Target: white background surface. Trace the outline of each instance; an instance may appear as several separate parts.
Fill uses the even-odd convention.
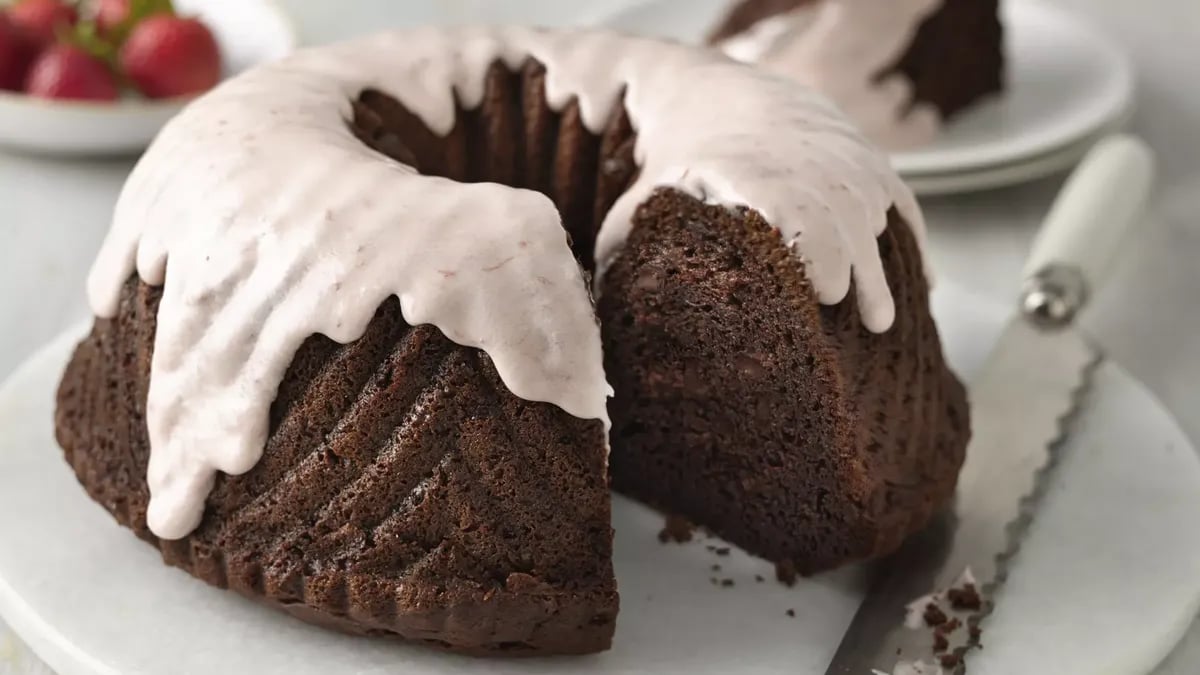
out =
[[[1200,439],[1200,219],[1200,47],[1200,4],[1194,0],[1053,0],[1094,19],[1134,55],[1140,80],[1139,107],[1133,126],[1161,153],[1164,176],[1149,220],[1128,247],[1114,280],[1088,318],[1093,331],[1111,355],[1161,397],[1193,439]],[[0,377],[6,375],[30,353],[87,312],[81,284],[103,233],[118,190],[131,165],[128,161],[65,162],[0,153]],[[1060,181],[1055,179],[1024,187],[970,196],[925,201],[932,228],[934,262],[941,275],[973,290],[1005,300],[1015,293],[1022,262],[1032,234]],[[283,0],[300,20],[301,31],[312,42],[388,25],[387,15],[403,4],[392,0]],[[460,7],[483,6],[512,18],[536,3],[546,6],[545,23],[565,21],[585,2],[445,0]],[[1200,627],[1194,627],[1190,637],[1161,670],[1160,675],[1200,673]],[[4,664],[28,660],[4,629],[0,627],[0,674],[9,675]],[[592,0],[592,5],[622,0]]]

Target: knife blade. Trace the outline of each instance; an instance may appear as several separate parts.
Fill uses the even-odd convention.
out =
[[[985,364],[970,385],[973,435],[960,476],[953,508],[881,564],[878,576],[843,639],[825,675],[965,673],[983,625],[1023,536],[1035,514],[1038,498],[1095,367],[1103,359],[1100,351],[1075,325],[1077,316],[1102,281],[1120,241],[1141,215],[1155,176],[1153,155],[1143,142],[1128,136],[1115,136],[1098,144],[1067,182],[1042,227],[1029,258],[1019,306]],[[966,627],[943,635],[945,642],[935,649],[934,634],[921,615],[928,602],[942,603],[948,589],[968,590],[972,592],[957,597]]]

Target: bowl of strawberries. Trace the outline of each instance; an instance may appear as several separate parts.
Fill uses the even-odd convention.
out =
[[[283,57],[294,48],[297,40],[293,25],[273,0],[8,0],[0,0],[0,146],[38,153],[80,155],[116,155],[143,151],[164,124],[191,100],[216,86],[222,79],[254,65]]]

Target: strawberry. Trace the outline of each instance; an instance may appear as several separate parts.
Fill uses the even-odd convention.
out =
[[[49,48],[37,59],[27,77],[25,91],[32,96],[51,99],[110,101],[119,98],[119,89],[115,77],[106,64],[80,47],[67,44],[60,44]]]
[[[96,5],[94,18],[98,31],[102,35],[111,35],[118,30],[130,15],[130,0],[98,0]]]
[[[6,13],[0,13],[0,90],[19,91],[22,87],[25,77],[37,54],[37,46],[11,20]]]
[[[63,28],[74,26],[78,21],[78,13],[74,7],[60,0],[21,0],[8,10],[11,19],[41,46],[51,45],[55,41],[57,31]]]
[[[198,20],[157,13],[134,27],[120,53],[120,65],[126,75],[144,95],[150,98],[167,98],[200,93],[212,88],[219,82],[221,73],[221,60],[218,46],[212,32]]]

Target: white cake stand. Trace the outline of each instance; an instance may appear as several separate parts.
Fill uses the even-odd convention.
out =
[[[160,563],[155,551],[118,526],[77,484],[52,437],[52,395],[80,329],[50,344],[0,388],[0,614],[60,675],[331,673],[448,675],[480,672],[481,662],[387,641],[354,638],[323,631],[204,584]],[[1200,606],[1200,539],[1193,535],[1200,512],[1200,460],[1175,423],[1151,395],[1115,364],[1099,369],[1094,389],[993,616],[985,623],[984,649],[971,660],[971,675],[1004,675],[1041,672],[1128,675],[1148,672],[1173,646]],[[861,599],[867,571],[853,568],[805,580],[789,590],[773,582],[771,566],[737,552],[719,558],[706,548],[712,540],[665,546],[655,539],[663,518],[620,498],[613,509],[621,611],[613,651],[595,657],[486,662],[488,673],[822,674]],[[998,333],[1005,311],[946,285],[934,297],[951,360],[966,374],[978,366]],[[736,582],[729,588],[710,583],[713,576]]]

